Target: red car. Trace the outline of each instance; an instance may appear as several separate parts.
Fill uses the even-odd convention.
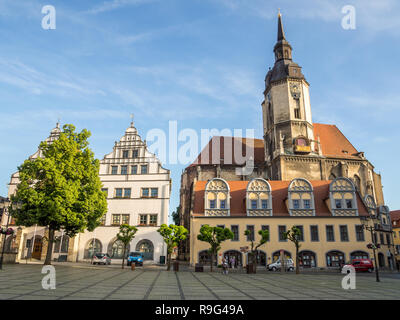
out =
[[[367,272],[371,272],[375,269],[374,268],[372,261],[369,259],[353,259],[351,262],[351,263],[346,264],[343,268],[350,265],[351,266],[352,266],[355,268],[356,272],[363,272],[363,271]]]

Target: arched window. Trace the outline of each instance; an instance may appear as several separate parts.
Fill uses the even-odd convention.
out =
[[[230,250],[223,253],[223,258],[224,256],[231,265],[231,261],[234,261],[235,267],[241,266],[243,265],[242,258],[242,254],[240,251],[234,250]]]
[[[331,182],[330,187],[330,197],[332,212],[333,216],[347,216],[358,215],[357,206],[355,187],[350,179],[341,177],[342,178],[338,178]]]
[[[258,266],[266,266],[267,264],[267,256],[265,252],[261,250],[257,250],[256,253],[256,262]],[[252,260],[249,261],[251,253],[252,252],[248,252],[247,257],[247,264],[252,263]]]
[[[273,262],[278,261],[276,260],[280,259],[280,250],[276,251],[275,251],[272,256],[273,260]],[[286,259],[290,259],[291,257],[291,253],[285,250],[284,253],[285,260]]]
[[[390,212],[389,208],[386,206],[379,206],[378,210],[381,223],[382,224],[386,226],[391,225]]]
[[[369,258],[369,254],[367,252],[361,251],[355,251],[350,254],[351,260],[356,259],[367,259]]]
[[[212,216],[226,216],[230,214],[230,192],[228,183],[224,180],[220,178],[214,178],[207,183],[205,190],[205,215]]]
[[[54,245],[54,253],[68,253],[69,242],[69,238],[68,236],[64,234],[65,235],[58,236]],[[62,244],[61,242],[62,240]]]
[[[149,240],[145,239],[140,241],[139,241],[136,246],[136,251],[142,252],[144,260],[153,260],[154,258],[154,246],[152,242]]]
[[[304,251],[299,252],[299,265],[305,268],[317,267],[316,259],[316,256],[314,252],[306,250],[302,250]]]
[[[115,240],[109,248],[109,252],[108,252],[111,258],[118,259],[122,259],[123,257],[124,250],[124,246],[123,242],[119,240]],[[125,253],[126,257],[129,252],[129,246],[128,246]]]
[[[343,252],[339,251],[329,251],[326,255],[326,259],[327,267],[339,267],[345,264],[345,256]]]
[[[315,210],[313,190],[311,183],[306,180],[307,179],[298,178],[291,181],[288,190],[289,211],[290,215],[295,216],[302,216],[315,215]]]
[[[102,253],[102,245],[99,239],[90,239],[87,243],[85,247],[84,256],[85,259],[91,259],[94,255],[98,253]]]
[[[261,178],[255,178],[248,183],[246,195],[247,203],[247,216],[272,216],[272,203],[271,188],[268,182]]]
[[[354,179],[353,177],[354,183],[358,191],[362,190],[360,189],[361,187],[361,180],[359,176],[358,175],[354,175]]]

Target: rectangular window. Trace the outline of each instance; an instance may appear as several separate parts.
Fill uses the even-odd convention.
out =
[[[158,197],[158,188],[151,188],[151,197],[156,198]]]
[[[301,234],[298,238],[299,241],[304,241],[304,230],[303,226],[297,225],[299,226],[295,226],[300,230]]]
[[[211,200],[210,199],[209,204],[210,209],[215,209],[215,200]]]
[[[111,169],[112,169],[111,172],[112,175],[116,175],[118,172],[118,166],[112,166]]]
[[[121,175],[126,175],[128,172],[128,168],[125,164],[124,166],[121,166]]]
[[[247,234],[247,241],[254,241],[254,226],[252,225],[247,225],[246,230],[249,230],[250,232],[248,236]]]
[[[222,209],[226,209],[226,200],[220,200],[220,208]]]
[[[231,230],[234,235],[234,236],[232,240],[233,241],[239,241],[239,226],[237,225],[232,225],[231,228]]]
[[[380,244],[384,244],[384,238],[383,233],[380,233]]]
[[[134,151],[133,149],[132,158],[138,158],[138,151],[136,148]]]
[[[149,188],[142,188],[142,197],[149,197]]]
[[[389,234],[386,234],[386,240],[388,245],[392,244],[391,243],[391,239]]]
[[[147,215],[143,214],[141,215],[139,215],[139,224],[142,225],[147,225]]]
[[[116,197],[117,198],[121,198],[122,196],[122,190],[124,189],[120,188],[116,188],[115,198]]]
[[[149,224],[153,226],[156,226],[157,224],[157,215],[150,215],[150,220]]]
[[[106,214],[104,214],[100,220],[100,224],[101,226],[105,226],[106,220]]]
[[[305,199],[304,201],[303,199],[303,204],[305,209],[310,209],[311,207],[311,203],[309,199]]]
[[[334,236],[334,227],[331,225],[327,225],[326,228],[326,237],[327,241],[331,242],[335,241]]]
[[[374,242],[372,243],[377,244],[377,234],[375,233],[373,233],[373,240]]]
[[[131,188],[125,188],[124,191],[124,198],[130,198],[131,196]]]
[[[270,229],[269,230],[269,225],[262,225],[261,228],[263,231],[267,230],[269,232]],[[268,232],[268,236],[267,241],[270,241],[270,232],[269,234]]]
[[[251,200],[251,209],[257,209],[257,200]]]
[[[294,114],[296,119],[300,119],[300,109],[299,108],[295,108],[294,110]]]
[[[120,221],[121,215],[117,214],[113,214],[112,217],[112,225],[115,226],[120,225]]]
[[[146,165],[142,165],[141,168],[141,174],[147,174],[148,172],[148,166]]]
[[[122,217],[122,224],[129,224],[129,220],[130,216],[129,214],[123,214]]]
[[[278,226],[279,241],[287,241],[287,240],[284,235],[284,234],[286,231],[286,226]]]
[[[346,199],[346,205],[347,209],[352,209],[353,208],[352,201],[351,199]]]
[[[300,201],[298,199],[294,199],[296,200],[293,200],[293,208],[295,209],[299,209],[300,207]]]
[[[361,225],[357,225],[355,226],[356,230],[356,240],[359,241],[365,241],[364,230],[363,226]]]
[[[310,225],[311,241],[312,241],[316,242],[320,240],[319,239],[318,226],[316,225],[312,225],[311,227]]]
[[[268,209],[268,201],[266,200],[262,200],[261,205],[262,203],[262,209]]]
[[[128,158],[129,156],[129,150],[123,150],[122,154],[122,158]]]
[[[341,225],[340,228],[340,235],[341,241],[345,242],[349,241],[349,238],[347,225]]]
[[[131,165],[131,174],[136,175],[137,173],[137,165],[133,165],[132,167]]]
[[[341,209],[342,207],[342,203],[340,199],[336,199],[335,201],[335,205],[337,209]]]

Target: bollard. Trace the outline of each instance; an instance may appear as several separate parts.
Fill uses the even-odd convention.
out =
[[[132,262],[131,265],[131,270],[134,271],[135,269],[135,265],[136,267],[135,263]]]

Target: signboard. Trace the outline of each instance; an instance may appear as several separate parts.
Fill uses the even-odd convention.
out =
[[[295,145],[294,147],[295,151],[294,149],[295,152],[304,153],[310,153],[311,151],[311,147],[309,146]]]

